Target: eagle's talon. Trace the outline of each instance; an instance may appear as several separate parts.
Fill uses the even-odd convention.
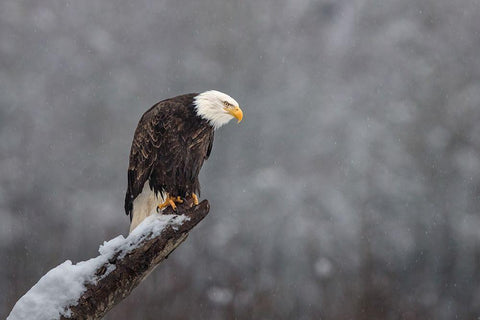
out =
[[[168,199],[169,204],[175,212],[177,209],[176,205],[175,204],[174,200],[170,199]]]
[[[170,206],[175,212],[177,209],[177,207],[175,203],[182,203],[184,202],[181,198],[180,196],[174,197],[168,195],[164,202],[163,203],[158,205],[157,208],[157,212],[159,212],[165,208]]]
[[[193,203],[196,207],[199,203],[199,201],[197,195],[194,193],[192,193]]]

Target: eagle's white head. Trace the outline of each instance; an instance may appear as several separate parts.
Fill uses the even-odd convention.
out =
[[[238,104],[233,98],[228,95],[218,91],[212,90],[198,94],[195,98],[194,103],[197,115],[209,121],[210,124],[216,129],[222,126],[235,117],[240,123],[243,117],[243,113]]]

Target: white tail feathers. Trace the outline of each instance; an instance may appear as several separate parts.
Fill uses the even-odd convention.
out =
[[[132,232],[144,219],[152,214],[156,213],[157,206],[165,201],[165,194],[159,194],[158,198],[150,187],[148,181],[144,185],[141,193],[135,198],[133,202],[132,219],[129,232]]]

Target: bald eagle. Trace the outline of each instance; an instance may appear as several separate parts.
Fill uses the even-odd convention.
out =
[[[135,131],[131,148],[128,171],[128,184],[125,199],[125,210],[131,221],[130,232],[142,221],[157,210],[170,206],[175,210],[176,204],[181,202],[188,197],[193,198],[193,203],[197,206],[200,189],[198,177],[202,165],[211,153],[214,136],[214,130],[219,128],[235,117],[239,123],[243,117],[243,113],[236,101],[228,95],[214,90],[199,93],[192,93],[178,96],[158,102],[143,114]]]

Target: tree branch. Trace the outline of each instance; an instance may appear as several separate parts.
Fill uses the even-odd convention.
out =
[[[132,232],[126,239],[120,236],[99,247],[101,255],[93,259],[73,265],[68,261],[51,270],[23,297],[17,302],[8,319],[101,319],[111,308],[129,295],[134,288],[150,274],[157,265],[161,262],[187,238],[188,232],[202,220],[209,213],[209,204],[207,200],[202,201],[199,205],[192,207],[191,200],[177,206],[176,213],[169,207],[163,211],[162,215],[156,215],[149,217]],[[80,284],[81,290],[65,301],[64,297],[69,288],[76,285],[75,281],[70,278],[80,278]],[[53,308],[42,304],[37,301],[54,301]],[[42,297],[45,291],[47,287],[49,292],[47,297]],[[54,309],[53,313],[58,315],[52,318],[52,312],[45,308]],[[39,315],[40,312],[46,316]]]
[[[190,218],[176,227],[169,226],[163,230],[160,236],[151,238],[147,235],[144,239],[135,249],[125,252],[119,251],[109,262],[98,269],[95,274],[101,277],[109,268],[109,264],[115,265],[116,269],[94,284],[87,285],[87,290],[80,298],[77,305],[70,307],[72,314],[69,318],[78,319],[101,319],[111,308],[129,295],[133,289],[151,273],[153,269],[181,244],[188,237],[188,232],[204,218],[208,214],[209,208],[209,204],[206,199],[197,206],[189,209],[186,203],[177,207],[177,214],[183,214]],[[173,213],[169,206],[162,214]]]

